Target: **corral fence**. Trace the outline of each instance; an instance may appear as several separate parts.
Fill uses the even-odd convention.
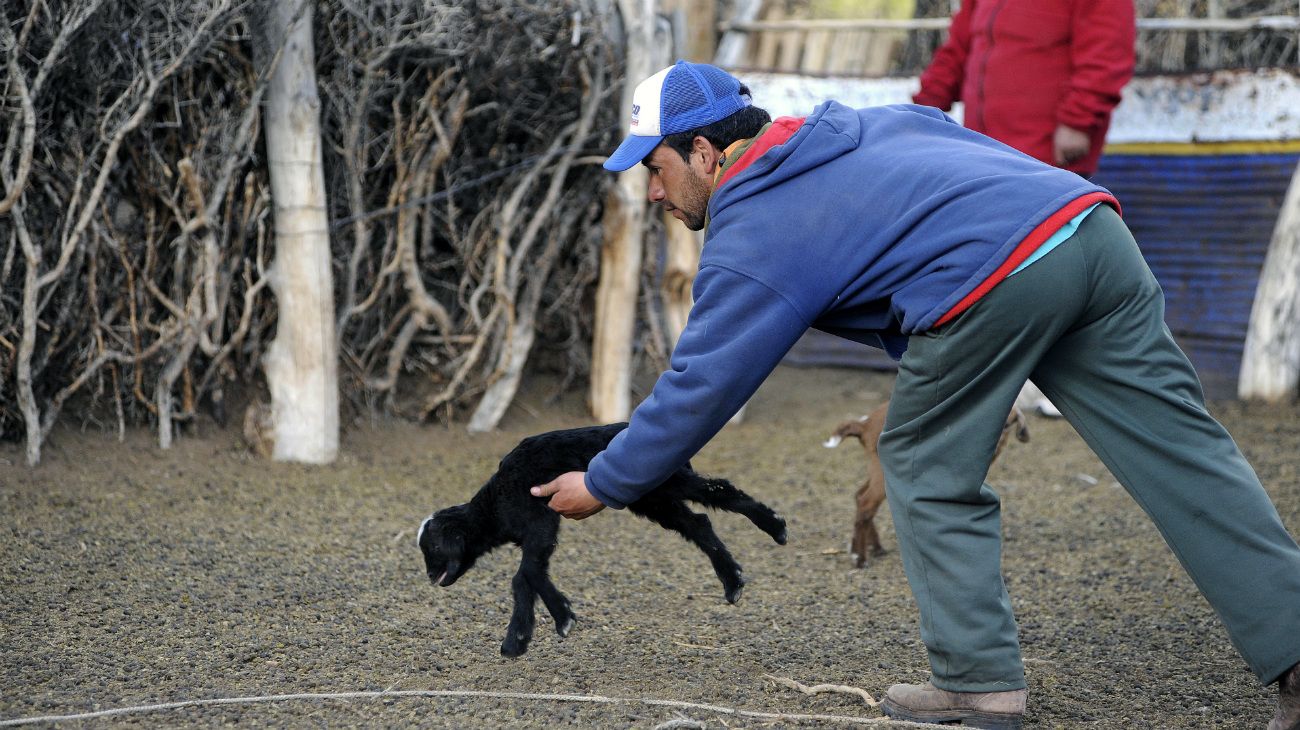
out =
[[[278,256],[262,114],[269,67],[256,59],[257,10],[273,0],[0,2],[0,369],[0,440],[27,441],[30,464],[57,424],[122,432],[136,424],[158,428],[161,445],[204,418],[239,421],[245,403],[265,391],[261,365],[281,322],[274,289]],[[487,396],[517,376],[523,360],[558,370],[566,384],[592,373],[593,300],[606,237],[603,203],[611,181],[598,164],[615,142],[627,31],[613,0],[305,0],[315,17],[315,60],[335,304],[334,323],[345,421],[385,415],[452,422],[481,411]],[[941,42],[954,4],[948,0],[804,0],[800,2],[643,0],[662,20],[691,13],[690,28],[670,28],[669,38],[704,35],[708,53],[671,41],[675,56],[707,60],[732,47],[741,52],[728,66],[816,74],[915,76]],[[1139,0],[1139,64],[1143,73],[1298,64],[1300,0]],[[662,359],[672,338],[656,313],[656,246],[648,245],[641,271],[639,358]]]

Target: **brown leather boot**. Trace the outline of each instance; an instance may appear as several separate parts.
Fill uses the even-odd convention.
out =
[[[1274,717],[1268,726],[1268,730],[1300,730],[1300,662],[1282,676],[1279,682],[1279,705]]]
[[[881,706],[884,713],[894,719],[923,723],[960,723],[966,727],[983,728],[987,730],[1017,730],[1021,728],[1026,705],[1027,689],[998,692],[953,692],[934,687],[929,681],[922,685],[897,684],[890,687]]]

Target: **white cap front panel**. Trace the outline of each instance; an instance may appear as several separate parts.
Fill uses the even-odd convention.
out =
[[[662,89],[668,74],[674,68],[670,66],[641,82],[635,89],[633,95],[633,107],[629,133],[638,136],[661,136]]]

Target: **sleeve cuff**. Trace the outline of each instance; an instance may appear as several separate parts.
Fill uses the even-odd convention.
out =
[[[624,509],[627,505],[599,489],[593,483],[590,472],[589,471],[584,474],[584,483],[589,493],[607,507],[614,509]]]
[[[951,103],[944,100],[943,98],[922,92],[913,95],[912,99],[913,103],[918,105],[934,107],[947,112],[951,107]]]

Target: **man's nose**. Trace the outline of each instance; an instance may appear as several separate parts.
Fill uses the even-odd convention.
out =
[[[658,181],[656,177],[652,176],[649,181],[648,185],[647,196],[650,202],[655,204],[659,203],[665,199],[666,195],[664,188]]]

